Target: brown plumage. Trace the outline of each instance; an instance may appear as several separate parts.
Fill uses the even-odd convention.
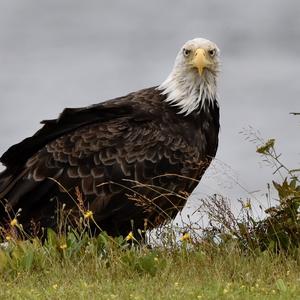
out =
[[[152,228],[174,217],[183,207],[189,194],[194,190],[217,150],[219,126],[219,109],[216,99],[209,102],[204,109],[199,107],[187,115],[179,114],[179,109],[165,101],[167,96],[162,94],[155,86],[115,99],[85,108],[67,109],[55,120],[43,121],[44,126],[33,136],[12,147],[1,157],[0,161],[6,166],[6,170],[0,174],[0,198],[11,215],[22,207],[21,213],[18,219],[26,231],[30,231],[32,221],[38,228],[49,227],[56,229],[57,225],[56,209],[58,203],[66,203],[66,210],[72,209],[70,220],[76,220],[83,214],[76,202],[76,186],[81,191],[85,208],[93,212],[94,219],[102,230],[106,231],[111,235],[126,235],[133,229],[143,228],[146,219],[148,228]],[[9,220],[3,206],[0,210],[0,221],[3,227]]]

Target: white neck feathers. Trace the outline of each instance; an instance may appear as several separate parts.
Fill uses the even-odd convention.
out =
[[[213,103],[213,102],[217,97],[217,86],[216,73],[205,70],[202,77],[199,75],[197,71],[193,72],[189,70],[175,66],[171,73],[167,78],[158,88],[158,90],[162,91],[161,94],[166,95],[165,101],[169,103],[174,106],[176,106],[180,109],[179,113],[181,114],[188,115],[194,111],[198,109],[206,109],[206,107]]]

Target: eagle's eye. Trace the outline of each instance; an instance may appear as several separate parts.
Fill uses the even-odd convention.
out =
[[[183,48],[183,55],[186,57],[188,57],[191,52],[191,49],[189,49]]]
[[[216,53],[216,49],[210,49],[209,51],[208,49],[208,54],[212,57],[214,57]]]

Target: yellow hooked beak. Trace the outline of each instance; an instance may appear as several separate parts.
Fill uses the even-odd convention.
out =
[[[201,48],[200,48],[196,50],[193,60],[193,66],[197,68],[200,75],[202,75],[204,68],[206,68],[209,64],[210,66],[210,61],[206,58],[206,54],[207,55],[205,50]]]

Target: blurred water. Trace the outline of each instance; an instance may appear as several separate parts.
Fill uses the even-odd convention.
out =
[[[279,148],[284,154],[283,159],[290,166],[299,167],[299,119],[288,114],[292,111],[300,111],[300,53],[300,3],[296,1],[266,0],[244,1],[177,1],[173,0],[157,1],[122,0],[108,1],[51,0],[39,1],[0,0],[0,153],[4,152],[9,146],[34,133],[39,127],[39,120],[56,117],[64,107],[83,106],[125,94],[131,91],[158,84],[166,77],[171,68],[178,49],[186,40],[196,37],[206,37],[216,42],[221,49],[223,63],[219,89],[222,127],[216,166],[207,173],[196,192],[197,197],[219,192],[234,199],[249,196],[249,192],[258,191],[252,195],[260,199],[266,191],[266,183],[272,176],[270,169],[261,166],[253,144],[247,143],[239,132],[250,125],[260,130],[265,137],[274,137],[278,140]]]

